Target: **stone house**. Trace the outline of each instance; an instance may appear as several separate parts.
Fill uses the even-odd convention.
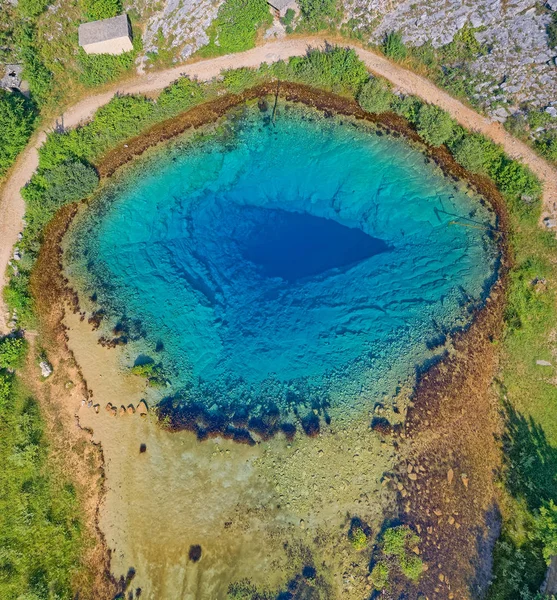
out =
[[[292,9],[297,15],[299,12],[299,8],[296,0],[268,0],[268,4],[274,13],[276,17],[283,18],[288,10],[288,9]]]
[[[79,44],[87,54],[110,54],[117,55],[133,49],[131,26],[126,13],[118,16],[110,18],[82,24],[79,27]]]

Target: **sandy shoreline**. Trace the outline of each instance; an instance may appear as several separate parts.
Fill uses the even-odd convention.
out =
[[[369,70],[389,80],[403,93],[413,94],[448,111],[460,124],[472,130],[479,131],[501,145],[511,157],[521,160],[531,168],[544,184],[544,214],[557,215],[557,169],[540,157],[529,147],[506,132],[502,125],[480,115],[438,88],[428,80],[403,68],[384,57],[350,43],[339,40],[342,45],[354,48]],[[245,52],[191,63],[139,77],[123,84],[118,84],[108,91],[93,95],[69,108],[55,121],[63,123],[64,128],[71,128],[90,119],[96,110],[108,102],[115,94],[148,93],[159,91],[183,74],[203,80],[209,80],[220,74],[221,70],[242,67],[257,67],[263,62],[271,62],[297,55],[304,54],[309,46],[322,47],[326,41],[322,36],[291,39],[268,43]],[[0,289],[6,284],[5,274],[18,234],[21,230],[25,206],[19,190],[31,177],[38,164],[38,150],[46,138],[46,133],[55,126],[56,122],[44,126],[32,139],[15,164],[1,190],[0,203]],[[6,309],[0,298],[0,333],[7,332]]]

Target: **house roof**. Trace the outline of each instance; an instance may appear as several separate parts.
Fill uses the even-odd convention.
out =
[[[284,9],[285,8],[292,6],[296,3],[295,0],[268,0],[268,4],[269,4],[276,9],[280,11]]]
[[[128,16],[124,14],[118,16],[110,18],[82,24],[79,27],[79,45],[82,46],[124,37],[130,37]]]

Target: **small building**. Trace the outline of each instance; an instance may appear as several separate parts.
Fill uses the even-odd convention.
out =
[[[0,80],[0,88],[8,90],[15,90],[13,89],[21,90],[22,84],[22,77],[23,65],[19,64],[5,64],[3,74],[1,70],[0,71],[2,77]],[[2,68],[0,65],[0,69]]]
[[[283,18],[288,10],[291,9],[297,14],[299,13],[299,8],[296,0],[268,0],[269,5],[277,17]]]
[[[110,54],[117,55],[133,49],[131,26],[126,13],[118,16],[110,18],[82,24],[79,27],[79,44],[87,54]]]

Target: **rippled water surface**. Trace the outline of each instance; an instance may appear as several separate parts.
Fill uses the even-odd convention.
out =
[[[326,402],[338,407],[356,407],[378,397],[391,396],[436,354],[448,333],[469,323],[472,309],[479,306],[494,278],[496,247],[485,227],[495,222],[491,210],[446,177],[406,142],[350,122],[328,119],[307,110],[283,104],[274,123],[256,108],[233,112],[217,130],[172,144],[126,170],[76,223],[71,234],[69,260],[82,292],[95,293],[112,326],[125,316],[140,338],[137,348],[164,364],[172,390],[209,408],[311,405]]]

